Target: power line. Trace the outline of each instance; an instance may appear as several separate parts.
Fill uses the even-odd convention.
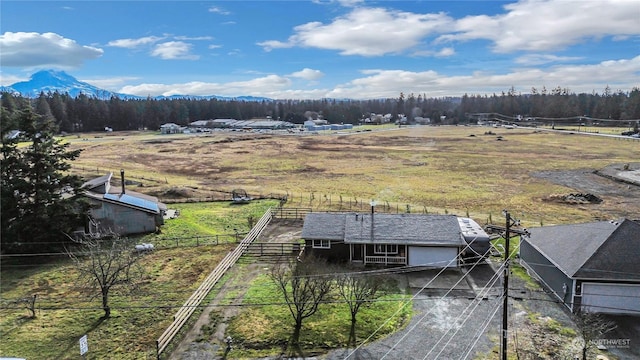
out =
[[[487,283],[484,288],[467,306],[460,314],[452,323],[450,328],[443,334],[437,342],[431,349],[423,358],[423,360],[427,359],[430,354],[449,332],[453,327],[458,327],[455,331],[449,338],[449,339],[441,349],[439,353],[434,358],[438,358],[450,342],[456,335],[462,327],[468,320],[471,316],[475,310],[480,304],[482,300],[489,292],[489,291],[497,281],[499,278],[499,271],[497,271]],[[466,317],[459,325],[458,322],[466,313]],[[467,314],[467,312],[472,305],[473,307]]]
[[[401,307],[397,310],[382,324],[364,340],[344,358],[347,359],[356,352],[366,343],[392,319],[401,311],[411,302],[417,297],[419,293],[425,289],[428,286],[450,266],[457,258],[452,259],[428,282],[414,295],[411,297],[410,301],[405,302]],[[474,239],[467,243],[460,253],[464,252],[466,249],[471,247],[472,243],[477,240],[477,235]]]
[[[415,323],[413,327],[406,332],[380,359],[383,359],[402,341],[417,327],[417,325],[421,323],[426,317],[428,315],[435,309],[435,305],[427,312]],[[443,295],[438,300],[443,300],[465,277],[469,275],[475,266],[477,266],[484,259],[478,259],[473,265],[450,289]]]
[[[491,321],[496,314],[500,308],[498,305],[494,310],[490,317],[485,320],[485,324],[484,327],[482,327],[481,331],[477,332],[475,341],[473,342],[469,348],[469,349],[465,354],[463,359],[466,360],[466,359],[470,354],[473,349],[479,340],[482,336],[482,335],[487,328],[491,322]]]

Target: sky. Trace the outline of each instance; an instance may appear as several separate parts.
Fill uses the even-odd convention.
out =
[[[640,85],[640,0],[621,0],[419,1],[303,0],[220,1],[23,1],[1,0],[0,5],[0,86],[27,80],[33,72],[45,69],[63,70],[80,80],[110,91],[141,96],[176,95],[258,96],[276,99],[298,99],[345,98],[358,99],[397,98],[402,93],[438,97],[501,93],[512,89],[524,94],[536,89],[566,88],[575,93],[603,93],[605,88],[627,92]]]

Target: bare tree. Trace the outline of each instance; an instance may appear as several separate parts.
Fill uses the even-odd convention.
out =
[[[327,268],[326,262],[308,255],[300,262],[293,260],[286,263],[280,263],[275,265],[271,270],[270,277],[275,283],[282,294],[290,311],[290,313],[295,322],[293,334],[291,338],[291,345],[299,351],[299,339],[303,321],[317,312],[319,305],[329,294],[333,287],[333,277],[326,273]]]
[[[616,324],[612,321],[608,320],[601,314],[593,312],[586,312],[585,310],[581,310],[573,316],[574,323],[575,323],[583,340],[582,351],[582,360],[587,360],[587,355],[590,349],[596,346],[595,342],[605,334],[616,329]]]
[[[338,277],[337,282],[338,291],[349,307],[351,316],[351,326],[348,344],[356,345],[356,339],[355,328],[357,319],[357,315],[362,305],[369,304],[382,294],[379,290],[381,290],[386,282],[378,276],[348,273],[344,273]]]
[[[74,262],[79,274],[80,281],[88,285],[97,292],[98,288],[102,301],[102,307],[104,311],[104,319],[109,318],[111,314],[111,309],[109,305],[109,298],[110,290],[115,287],[125,287],[134,288],[142,276],[142,270],[138,262],[141,258],[141,252],[135,250],[132,242],[116,234],[112,233],[105,237],[98,239],[90,236],[86,236],[79,240],[74,240],[78,245],[74,251],[67,250],[68,255]]]

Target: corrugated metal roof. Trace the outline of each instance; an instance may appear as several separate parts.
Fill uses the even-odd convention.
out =
[[[160,208],[156,202],[151,201],[138,197],[130,195],[125,193],[126,194],[106,194],[102,197],[107,200],[116,201],[128,205],[151,211],[158,213],[160,212]]]
[[[89,190],[105,184],[110,183],[113,174],[114,173],[110,172],[105,175],[92,179],[84,183],[81,187],[81,188]]]

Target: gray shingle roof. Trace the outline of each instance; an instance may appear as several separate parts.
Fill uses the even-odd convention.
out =
[[[301,236],[303,239],[314,240],[344,240],[345,213],[308,213],[305,217]]]
[[[550,226],[530,229],[531,237],[525,240],[546,257],[568,276],[574,278],[593,279],[640,280],[640,224],[625,218],[615,222],[605,221],[571,225]]]
[[[311,213],[306,216],[301,237],[308,240],[317,239],[342,240],[346,243],[360,243],[383,242],[387,244],[399,244],[429,246],[465,246],[456,215],[392,214],[375,213],[373,217],[373,233],[371,225],[371,214],[341,213]]]

